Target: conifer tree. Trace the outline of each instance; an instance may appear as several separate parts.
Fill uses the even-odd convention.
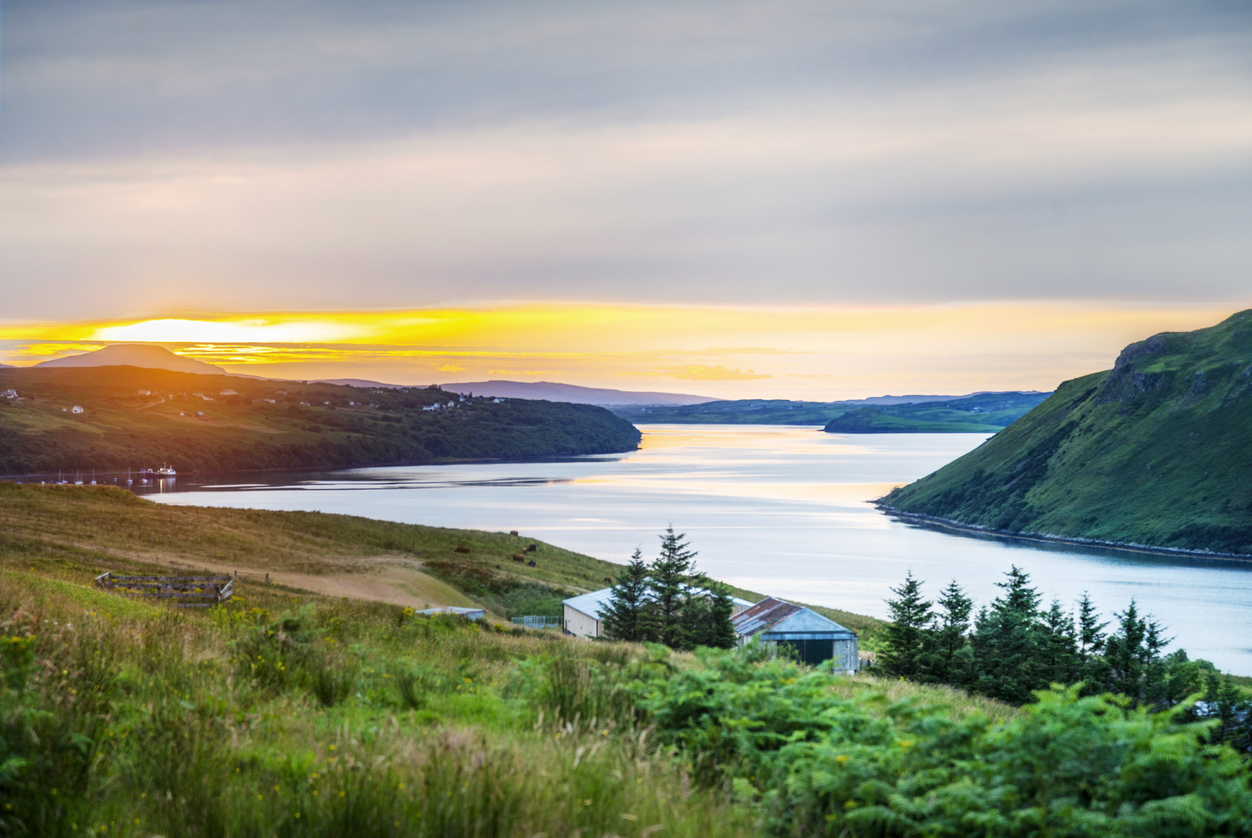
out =
[[[884,647],[878,656],[879,665],[889,674],[915,680],[923,674],[928,628],[932,619],[931,609],[932,603],[923,599],[920,582],[909,571],[903,584],[898,588],[890,588],[897,598],[886,600],[892,620],[884,630]]]
[[[703,584],[708,593],[707,597],[700,597],[705,603],[703,617],[694,640],[695,645],[726,649],[733,648],[737,645],[738,638],[733,628],[732,619],[734,611],[734,604],[727,587],[723,584],[706,579]]]
[[[974,683],[977,691],[994,698],[1022,705],[1031,699],[1032,690],[1047,686],[1040,676],[1038,649],[1040,639],[1038,605],[1040,595],[1029,583],[1029,575],[1014,565],[1008,573],[1005,582],[997,583],[1004,591],[980,617],[971,639],[976,674]]]
[[[1171,665],[1181,668],[1185,661],[1185,654],[1180,658],[1176,655],[1167,660],[1161,654],[1171,640],[1163,636],[1160,624],[1149,616],[1140,616],[1133,598],[1126,610],[1117,614],[1118,628],[1106,641],[1104,658],[1107,668],[1104,689],[1124,695],[1140,703],[1164,707],[1170,700]]]
[[[929,642],[925,655],[924,674],[926,679],[956,686],[964,686],[969,680],[970,658],[967,636],[973,603],[956,581],[952,580],[938,598],[937,603],[941,611],[935,616],[933,626],[927,637]]]
[[[641,642],[652,640],[651,623],[649,611],[650,597],[649,575],[640,550],[636,549],[624,572],[619,577],[619,581],[612,586],[609,602],[606,606],[602,618],[603,631],[607,637],[624,641]]]
[[[694,558],[696,554],[688,549],[688,544],[683,541],[684,535],[675,533],[671,524],[661,538],[662,542],[661,554],[649,566],[649,578],[652,595],[652,612],[655,622],[655,640],[675,649],[688,648],[690,627],[682,618],[690,597],[690,578],[694,573]]]
[[[1108,626],[1108,622],[1099,622],[1099,616],[1089,596],[1085,590],[1079,603],[1078,620],[1078,632],[1079,652],[1084,662],[1103,651],[1106,634],[1103,630]]]
[[[1056,683],[1068,686],[1079,678],[1082,667],[1082,660],[1079,650],[1073,616],[1063,611],[1058,600],[1054,599],[1049,610],[1042,614],[1039,628],[1041,635],[1039,644],[1040,688]]]

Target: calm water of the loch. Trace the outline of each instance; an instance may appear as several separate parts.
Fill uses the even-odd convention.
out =
[[[610,561],[625,562],[638,545],[647,557],[655,554],[658,534],[671,522],[699,553],[698,566],[712,576],[762,593],[884,617],[884,599],[911,568],[932,594],[954,577],[982,604],[999,593],[994,585],[1014,563],[1029,572],[1047,600],[1055,597],[1068,607],[1087,589],[1107,616],[1124,608],[1131,598],[1166,625],[1177,644],[1235,674],[1252,675],[1252,562],[1189,559],[1118,551],[1067,548],[949,534],[892,520],[874,509],[871,502],[894,486],[917,479],[983,443],[986,435],[944,434],[844,436],[821,433],[820,429],[770,426],[643,426],[643,448],[630,454],[547,462],[382,468],[201,483],[184,477],[146,495],[166,503],[343,513],[402,522],[503,531],[511,530]]]

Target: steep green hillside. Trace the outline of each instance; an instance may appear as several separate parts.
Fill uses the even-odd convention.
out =
[[[1112,370],[1065,382],[1051,398],[971,453],[915,483],[894,491],[882,500],[885,508],[1016,533],[1035,533],[1199,551],[1252,554],[1252,311],[1245,311],[1212,328],[1189,333],[1164,333],[1126,347]]]
[[[603,409],[592,406],[509,399],[466,398],[436,389],[370,389],[335,385],[190,374],[131,367],[104,367],[88,369],[0,369],[0,392],[15,390],[20,398],[0,398],[0,475],[155,468],[167,461],[180,472],[265,469],[332,468],[474,459],[511,459],[634,451],[640,438],[634,426]]]
[[[962,397],[908,404],[866,405],[862,402],[815,402],[753,399],[711,402],[702,404],[670,407],[628,407],[612,408],[614,413],[635,423],[825,425],[828,432],[852,433],[983,432],[994,432],[1014,421],[1044,399],[1049,394],[1014,392],[1001,393],[983,393]]]
[[[1048,394],[1017,392],[981,394],[943,402],[858,407],[831,421],[823,429],[828,433],[893,433],[978,432],[995,433],[1018,419],[1047,398]]]

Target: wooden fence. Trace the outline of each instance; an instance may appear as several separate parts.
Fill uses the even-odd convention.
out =
[[[107,571],[95,579],[95,586],[127,596],[173,600],[177,607],[205,608],[228,602],[233,594],[233,577],[224,575],[192,576],[120,576]]]

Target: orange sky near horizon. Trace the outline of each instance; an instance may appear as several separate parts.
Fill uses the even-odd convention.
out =
[[[454,305],[405,311],[179,314],[93,322],[0,324],[0,361],[20,366],[123,342],[152,342],[231,371],[283,378],[363,378],[401,384],[422,384],[502,378],[525,381],[549,380],[589,386],[695,393],[724,398],[784,398],[822,400],[908,393],[961,393],[979,390],[1052,389],[1065,379],[1108,368],[1124,345],[1161,331],[1184,331],[1215,324],[1246,305],[1101,302],[984,302],[915,307],[772,307],[502,302]]]

